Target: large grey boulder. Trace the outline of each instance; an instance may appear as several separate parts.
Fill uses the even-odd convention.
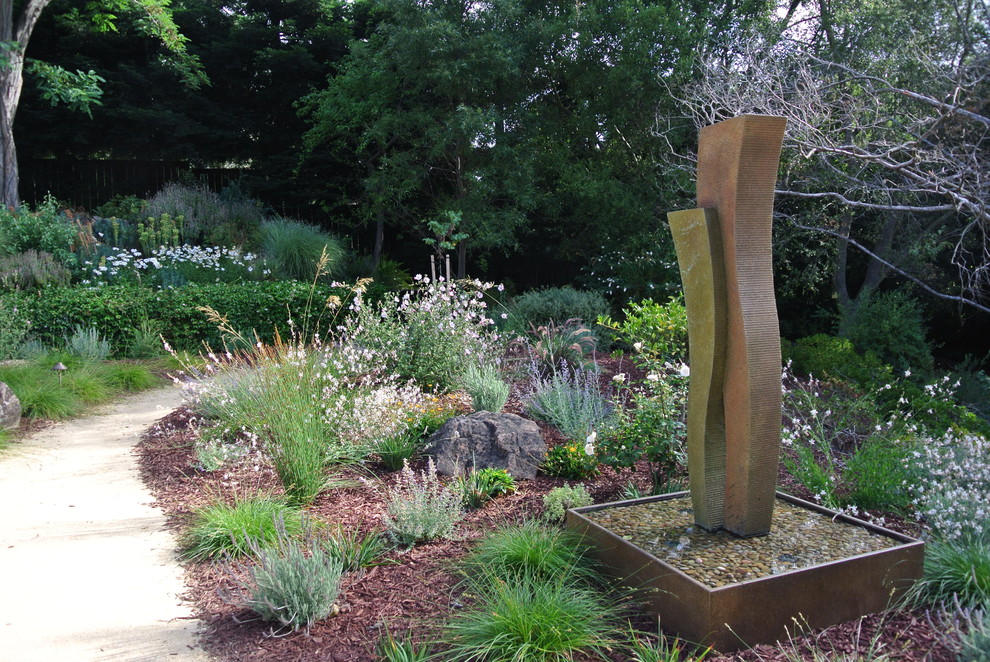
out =
[[[424,452],[433,457],[438,473],[452,476],[469,472],[473,466],[478,469],[491,467],[504,469],[516,479],[531,479],[535,477],[538,466],[546,458],[547,447],[536,424],[532,421],[513,414],[503,413],[477,412],[469,415],[452,418],[431,436],[424,448]]]
[[[19,400],[17,397],[6,383],[0,382],[0,429],[9,429],[17,427],[20,420],[22,408]]]

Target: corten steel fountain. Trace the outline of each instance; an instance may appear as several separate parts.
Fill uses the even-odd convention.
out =
[[[721,651],[780,640],[793,626],[824,627],[887,608],[896,594],[922,575],[923,542],[775,491],[780,449],[781,397],[781,353],[771,265],[771,227],[773,196],[785,118],[747,114],[702,129],[700,137],[697,180],[698,209],[669,213],[687,306],[691,371],[687,418],[690,491],[568,510],[567,526],[584,534],[601,561],[619,578],[640,589],[664,628]]]

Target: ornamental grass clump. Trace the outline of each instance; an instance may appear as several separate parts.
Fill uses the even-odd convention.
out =
[[[269,495],[259,495],[254,497],[229,503],[219,500],[195,511],[193,522],[183,535],[181,541],[183,558],[195,561],[214,560],[249,556],[253,549],[259,549],[278,544],[281,538],[301,536],[305,528],[304,515],[280,498]]]
[[[526,574],[504,579],[492,573],[485,573],[468,582],[468,592],[475,597],[474,602],[453,614],[448,624],[445,638],[450,646],[444,657],[452,662],[482,660],[489,662],[562,662],[576,657],[607,659],[606,654],[615,644],[613,637],[617,620],[614,610],[600,591],[589,587],[572,577],[544,578]]]
[[[265,620],[274,623],[278,630],[308,631],[314,623],[337,612],[337,600],[344,571],[343,559],[328,550],[307,531],[298,539],[280,529],[277,541],[269,546],[257,540],[250,543],[250,555],[258,561],[253,565],[241,566],[247,571],[247,579],[241,579],[232,573],[237,587],[234,591],[220,594],[226,601],[239,607],[249,608]]]
[[[592,579],[594,575],[587,548],[580,536],[556,526],[547,526],[531,519],[517,525],[503,525],[483,538],[464,561],[463,568],[465,576],[475,576],[486,571],[500,577],[525,576],[540,578],[567,577],[574,576]]]
[[[439,480],[431,457],[426,470],[416,473],[406,463],[395,486],[390,489],[387,498],[387,513],[384,518],[387,533],[397,545],[410,547],[418,542],[450,538],[463,515],[460,494],[445,487]]]

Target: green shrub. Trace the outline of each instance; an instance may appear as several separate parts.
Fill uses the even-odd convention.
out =
[[[27,204],[15,209],[4,207],[0,208],[0,255],[14,255],[30,250],[49,253],[59,262],[70,263],[75,259],[72,249],[78,237],[77,228],[69,218],[60,211],[57,201],[48,195],[43,202],[38,204],[33,213]]]
[[[23,307],[19,308],[15,300],[8,301],[7,295],[0,295],[0,360],[10,359],[19,356],[22,343],[27,333],[29,321],[23,311]]]
[[[505,525],[486,535],[464,560],[464,573],[468,576],[478,576],[486,572],[499,577],[527,576],[547,579],[577,576],[591,578],[593,574],[587,547],[580,536],[558,527],[547,527],[531,520],[518,525]]]
[[[599,473],[598,467],[599,463],[594,452],[588,453],[585,447],[575,443],[565,443],[565,444],[551,448],[539,468],[544,475],[569,479],[582,479],[594,476]]]
[[[238,606],[251,609],[265,620],[275,623],[283,629],[308,631],[314,623],[334,613],[344,570],[341,559],[329,552],[309,534],[304,533],[302,539],[293,538],[281,531],[277,542],[269,546],[251,544],[251,555],[257,559],[257,565],[246,566],[250,577],[246,580],[235,579],[239,587],[232,593],[223,594],[226,600]]]
[[[925,330],[920,306],[908,295],[900,290],[876,295],[861,303],[853,316],[845,316],[839,326],[860,352],[873,352],[883,364],[890,365],[898,372],[913,370],[930,371],[933,364],[931,351],[925,339]]]
[[[479,470],[474,468],[467,474],[458,478],[456,486],[461,495],[463,505],[469,509],[476,509],[498,496],[514,493],[516,489],[514,479],[505,469],[487,467]]]
[[[890,366],[883,365],[873,352],[857,353],[849,339],[818,334],[795,341],[784,358],[791,360],[793,373],[805,376],[812,375],[819,378],[829,378],[845,380],[864,388],[887,383],[893,378]]]
[[[181,537],[182,557],[195,561],[218,560],[252,555],[252,547],[263,548],[278,544],[286,536],[296,537],[303,533],[304,523],[302,512],[288,505],[283,499],[266,495],[260,495],[230,503],[219,500],[194,512],[192,523]]]
[[[550,322],[560,324],[569,319],[576,318],[589,322],[609,313],[608,303],[603,296],[595,292],[585,292],[566,285],[565,287],[550,287],[540,290],[531,290],[515,298],[509,308],[509,328],[519,333],[525,333],[532,327],[542,326]]]
[[[575,655],[606,658],[605,654],[614,643],[611,636],[617,620],[600,592],[582,585],[571,578],[541,578],[524,575],[505,580],[496,576],[487,574],[470,583],[470,592],[477,597],[474,603],[452,614],[446,635],[450,645],[445,658],[454,661],[485,660],[489,662],[561,662],[574,659]]]
[[[9,289],[31,290],[44,288],[50,286],[64,286],[69,284],[70,272],[49,253],[29,249],[22,253],[0,257],[0,288]]]
[[[277,219],[262,223],[261,228],[262,253],[273,272],[284,278],[306,281],[312,281],[316,272],[317,265],[325,251],[327,262],[324,272],[332,278],[340,271],[345,252],[342,242],[337,238],[313,226],[287,219]]]
[[[133,195],[125,195],[117,194],[104,204],[100,205],[93,209],[94,216],[99,218],[106,219],[113,218],[135,220],[139,218],[141,210],[146,206],[145,200]],[[108,236],[107,239],[113,242],[116,247],[124,245],[119,241],[119,237]]]
[[[308,284],[285,281],[271,282],[250,282],[205,284],[158,291],[135,285],[111,285],[94,289],[85,287],[47,288],[43,293],[23,292],[4,293],[3,299],[9,306],[18,308],[24,319],[31,320],[31,335],[48,346],[60,345],[76,326],[92,326],[115,347],[129,347],[134,330],[147,320],[160,324],[170,345],[179,350],[200,351],[204,342],[219,348],[222,343],[222,333],[201,309],[207,306],[227,317],[231,326],[249,332],[254,328],[264,342],[271,340],[276,332],[283,338],[291,337],[292,330],[287,320],[292,318],[297,328],[315,329],[328,322],[332,315],[324,304],[332,294],[346,299],[348,290],[318,285],[313,289]]]
[[[638,302],[629,302],[623,310],[623,318],[621,322],[615,321],[606,315],[595,318],[600,326],[608,329],[617,342],[657,361],[678,363],[685,361],[687,350],[687,314],[682,299],[678,297],[673,297],[664,305],[648,299]]]
[[[491,364],[484,364],[480,365],[471,364],[463,376],[464,390],[471,396],[474,409],[478,411],[500,412],[508,400],[510,389],[508,384],[501,379],[498,368]]]
[[[406,464],[396,485],[390,489],[387,499],[387,513],[384,519],[388,534],[397,545],[411,546],[418,542],[450,538],[457,524],[463,516],[460,495],[441,484],[438,478],[431,458],[426,470],[417,474]]]
[[[571,486],[565,483],[562,487],[554,488],[544,496],[543,502],[544,508],[544,516],[548,521],[557,522],[563,520],[566,510],[590,505],[594,502],[582,483]]]
[[[613,409],[600,390],[597,372],[583,369],[571,370],[565,366],[549,377],[542,377],[535,370],[531,376],[531,392],[526,399],[526,410],[533,417],[555,426],[571,441],[582,441],[595,430],[607,425],[613,414]]]

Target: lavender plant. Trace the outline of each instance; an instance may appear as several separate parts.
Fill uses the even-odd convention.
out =
[[[527,411],[535,418],[556,426],[570,440],[583,441],[595,430],[607,425],[613,414],[613,408],[601,391],[598,372],[593,370],[571,369],[566,363],[562,363],[559,369],[549,376],[544,376],[534,364],[530,372],[529,392],[525,399]]]
[[[388,534],[396,544],[410,547],[418,542],[450,538],[457,524],[463,516],[460,494],[444,486],[439,480],[431,457],[426,469],[418,473],[412,470],[406,462],[396,485],[390,489],[387,499],[387,513],[384,518]]]

